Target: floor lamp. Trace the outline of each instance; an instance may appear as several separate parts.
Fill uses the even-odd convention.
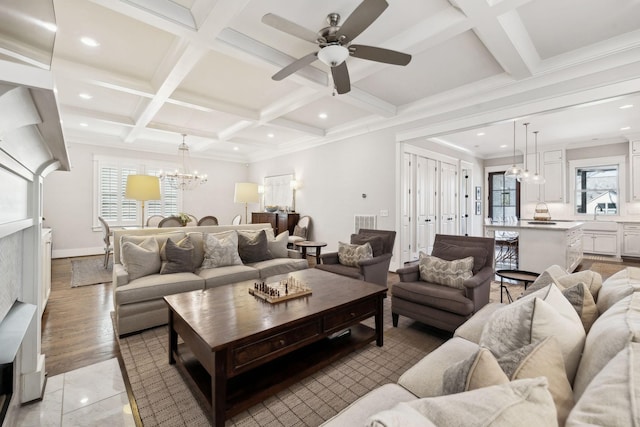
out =
[[[150,200],[160,200],[161,198],[159,181],[159,177],[148,175],[128,175],[125,194],[125,198],[141,201],[142,221],[142,228],[144,228],[145,221],[144,206],[145,201]]]
[[[259,199],[258,184],[254,183],[243,183],[235,183],[234,203],[245,203],[245,224],[249,223],[248,222],[248,203],[258,203]]]

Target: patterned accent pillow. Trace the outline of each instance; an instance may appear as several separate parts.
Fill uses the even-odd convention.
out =
[[[472,271],[475,259],[471,256],[459,260],[447,261],[443,260],[437,257],[430,256],[421,251],[419,261],[420,280],[460,289],[464,289],[464,281],[472,277]]]
[[[191,242],[190,237],[188,236],[176,243],[174,243],[172,239],[168,239],[163,247],[166,259],[166,262],[163,262],[161,267],[160,274],[167,274],[183,272],[194,272],[194,264],[193,260],[194,246]]]
[[[348,266],[357,267],[359,266],[359,261],[373,258],[373,254],[371,246],[368,242],[362,245],[355,245],[339,242],[338,253],[338,259],[340,264]]]
[[[144,239],[138,244],[126,240],[122,245],[122,259],[124,267],[128,273],[130,282],[131,281],[144,276],[160,272],[161,263],[158,244],[155,237],[151,236]]]
[[[307,237],[307,227],[301,227],[297,225],[295,225],[293,233],[293,236],[300,237],[304,238],[305,240]]]
[[[459,362],[453,364],[444,371],[443,378],[443,395],[459,393],[489,386],[504,384],[509,382],[509,378],[507,377],[495,358],[489,350],[481,347],[480,349],[468,358]]]
[[[215,234],[205,233],[204,238],[205,257],[202,263],[202,268],[213,268],[231,265],[242,265],[242,261],[238,253],[238,240],[237,233],[234,231],[229,233],[223,233]]]

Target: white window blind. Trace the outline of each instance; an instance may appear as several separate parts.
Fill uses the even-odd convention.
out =
[[[157,176],[163,168],[158,165],[141,163],[137,164],[133,163],[129,159],[97,158],[94,164],[97,183],[96,188],[96,213],[94,221],[97,225],[97,217],[100,216],[111,225],[136,225],[141,223],[141,206],[139,201],[125,198],[127,178],[129,174],[147,174]],[[161,200],[145,202],[145,216],[157,215],[170,216],[178,213],[181,201],[177,190],[161,183]],[[175,165],[168,165],[171,169]]]

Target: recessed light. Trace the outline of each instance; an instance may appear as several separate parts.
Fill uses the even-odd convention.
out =
[[[484,132],[481,132],[477,133],[477,136],[483,136],[486,134]]]
[[[272,133],[270,133],[266,135],[268,136],[266,137],[270,138],[274,138],[275,135]]]
[[[625,104],[627,105],[623,105],[618,108],[620,109],[625,109],[632,108],[633,106],[633,104]]]
[[[328,117],[327,113],[321,112],[323,113],[319,113],[318,116],[321,119],[326,119]]]
[[[504,144],[500,145],[500,148],[506,148],[509,146],[507,144]]]
[[[629,126],[624,127],[620,128],[621,131],[623,131],[631,129],[631,127]]]
[[[234,152],[235,151],[238,151],[240,149],[238,148],[240,147],[237,146],[233,147]]]
[[[83,122],[84,123],[80,123],[80,126],[83,127],[88,127],[88,124]]]
[[[80,39],[82,43],[88,46],[92,47],[96,47],[100,46],[100,42],[99,44],[95,39],[88,37],[85,36]]]
[[[88,100],[92,99],[92,95],[91,95],[87,93],[81,93],[80,92],[79,97],[83,99]]]

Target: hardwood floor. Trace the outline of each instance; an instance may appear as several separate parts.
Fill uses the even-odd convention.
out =
[[[118,350],[110,314],[113,309],[111,283],[71,288],[71,258],[52,260],[52,290],[42,320],[42,353],[45,354],[47,375],[52,376],[113,358],[118,354]]]
[[[113,309],[111,283],[74,288],[70,288],[71,276],[71,258],[52,260],[52,291],[42,321],[42,353],[46,355],[46,367],[48,375],[52,376],[116,357],[119,351],[114,332],[111,316]],[[593,267],[606,278],[619,268],[626,266],[640,266],[637,261],[627,260],[623,263],[600,262],[586,259],[578,269],[587,269]],[[389,283],[394,283],[398,281],[397,273],[389,273]],[[310,267],[314,264],[311,260]]]

